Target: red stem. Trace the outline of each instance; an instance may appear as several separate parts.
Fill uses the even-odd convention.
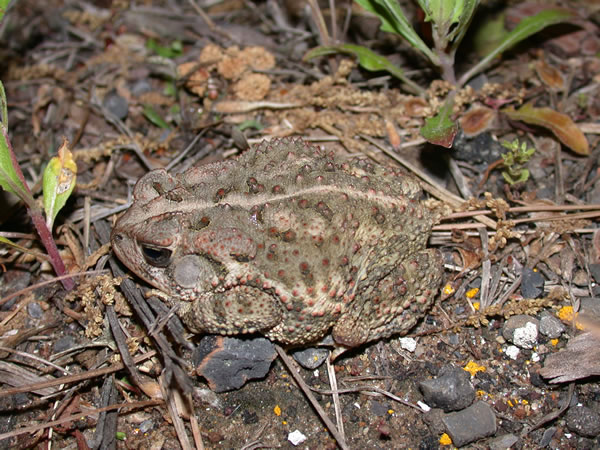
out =
[[[29,199],[21,199],[26,203],[28,212],[45,248],[50,258],[50,262],[55,272],[59,276],[66,275],[66,270],[62,259],[60,255],[54,239],[46,224],[41,212],[31,194],[30,190],[18,163],[9,138],[5,128],[2,127],[3,135],[8,147],[11,160],[14,170],[21,181],[27,194],[29,195]],[[67,290],[72,290],[75,285],[72,278],[66,278],[61,280],[63,287]]]

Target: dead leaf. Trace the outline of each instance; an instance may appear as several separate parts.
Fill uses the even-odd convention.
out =
[[[560,71],[543,60],[540,60],[535,63],[534,67],[537,74],[540,79],[551,89],[555,91],[561,91],[565,89],[564,82],[564,77]]]
[[[536,108],[529,103],[522,106],[518,111],[512,107],[506,108],[500,111],[506,114],[509,118],[544,127],[550,129],[561,142],[575,152],[581,155],[590,155],[589,144],[584,135],[578,127],[567,115],[557,112],[550,108],[546,107]]]
[[[466,137],[473,137],[491,128],[493,125],[497,116],[497,112],[490,108],[477,106],[477,107],[472,108],[460,117],[459,122]]]

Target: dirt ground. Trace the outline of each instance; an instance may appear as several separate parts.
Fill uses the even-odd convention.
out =
[[[549,27],[497,55],[489,66],[454,90],[454,86],[400,37],[379,30],[379,20],[347,1],[149,1],[91,0],[86,2],[14,0],[0,26],[0,78],[7,94],[7,137],[33,195],[41,205],[42,172],[66,138],[77,177],[74,189],[51,228],[65,273],[74,274],[74,286],[58,280],[26,207],[16,196],[2,190],[1,235],[19,246],[3,246],[0,288],[0,448],[307,448],[429,449],[454,447],[442,408],[428,410],[420,382],[439,378],[449,366],[466,369],[474,400],[486,403],[495,417],[495,429],[462,448],[550,448],[555,449],[600,448],[600,321],[600,243],[597,222],[600,212],[599,138],[600,128],[600,6],[594,2],[563,1],[555,4],[572,12],[578,20]],[[427,244],[443,253],[444,276],[433,306],[403,342],[398,336],[361,346],[316,369],[294,368],[332,422],[327,426],[280,357],[274,360],[267,375],[229,392],[213,392],[191,364],[193,350],[201,338],[184,329],[159,300],[146,302],[143,293],[150,287],[117,261],[109,247],[110,229],[130,204],[134,182],[151,169],[163,168],[178,174],[193,166],[227,159],[264,139],[298,136],[341,155],[358,154],[412,173],[424,186],[424,201],[442,211]],[[486,1],[480,6],[453,65],[459,77],[478,61],[493,23],[508,29],[548,7],[548,3]],[[307,51],[327,43],[354,43],[386,56],[411,79],[408,83],[383,70],[368,71],[348,52],[308,58]],[[455,96],[450,115],[458,126],[449,146],[435,145],[421,135],[425,121],[439,113],[449,95]],[[431,29],[415,2],[401,1],[402,8],[426,43],[431,43]],[[525,160],[508,162],[506,145],[514,140],[536,151]],[[537,326],[529,342],[519,341],[519,319]],[[298,431],[304,436],[296,446],[291,440]],[[525,116],[523,105],[539,108]],[[332,376],[340,394],[332,396]]]

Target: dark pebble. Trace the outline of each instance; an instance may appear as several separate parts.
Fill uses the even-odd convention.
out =
[[[54,353],[59,353],[67,350],[75,346],[76,342],[73,336],[67,335],[61,337],[55,341],[53,348]]]
[[[125,98],[121,96],[114,90],[113,90],[106,94],[103,102],[103,106],[110,112],[115,116],[121,120],[126,119],[128,112],[128,102]]]
[[[248,380],[263,378],[268,372],[271,364],[277,355],[273,344],[267,339],[261,337],[248,339],[218,336],[205,336],[195,350],[193,356],[193,360],[198,374],[206,379],[211,389],[216,392],[223,392],[238,389],[244,385]]]
[[[600,435],[600,414],[585,406],[575,406],[568,409],[566,417],[566,425],[569,430],[581,436],[592,438]]]
[[[454,445],[460,447],[483,438],[495,434],[497,429],[495,415],[491,407],[486,402],[478,401],[471,406],[461,411],[447,414],[443,419],[447,432],[450,436]]]
[[[470,377],[469,373],[459,367],[450,366],[441,370],[440,374],[437,378],[420,382],[419,387],[424,397],[425,402],[432,407],[442,408],[446,412],[460,410],[470,405],[473,401],[475,397],[475,390],[470,381]]]
[[[528,267],[524,267],[522,272],[521,291],[521,295],[525,298],[537,298],[542,296],[544,291],[544,277],[540,273],[535,271]]]
[[[27,311],[30,317],[34,319],[39,319],[43,317],[44,313],[43,309],[41,307],[38,302],[29,302],[27,306]]]
[[[452,147],[453,152],[452,157],[458,160],[467,161],[471,164],[485,163],[486,165],[499,159],[501,154],[505,151],[501,145],[495,140],[489,132],[482,133],[472,138],[467,138],[462,131],[458,132],[454,140]]]
[[[390,409],[390,405],[388,403],[384,403],[373,400],[370,403],[370,409],[372,413],[376,416],[387,416]]]
[[[292,352],[292,357],[304,368],[309,370],[313,370],[317,368],[323,364],[326,360],[330,353],[329,350],[321,348],[306,348],[308,349],[303,349]]]
[[[491,440],[488,444],[490,450],[503,450],[510,449],[514,444],[518,442],[519,438],[513,434],[506,434],[501,436],[500,436]]]
[[[547,447],[550,443],[557,430],[556,427],[551,427],[545,430],[539,443],[540,448],[542,448]]]

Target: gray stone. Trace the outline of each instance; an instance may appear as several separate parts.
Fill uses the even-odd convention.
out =
[[[313,370],[317,368],[325,362],[331,351],[321,348],[306,348],[308,349],[303,349],[292,352],[292,357],[303,367],[309,370]]]
[[[503,450],[510,449],[519,439],[518,437],[512,434],[506,434],[495,438],[488,443],[489,450]]]
[[[585,406],[577,406],[569,408],[566,417],[566,425],[569,430],[583,437],[593,438],[600,435],[600,414]]]
[[[27,304],[27,311],[30,317],[34,319],[39,319],[43,317],[44,312],[39,303],[37,302],[31,302]]]
[[[491,407],[486,402],[478,401],[471,406],[461,411],[447,414],[443,421],[447,431],[451,438],[454,445],[460,447],[496,433],[497,428],[495,415]]]
[[[543,276],[538,272],[535,271],[528,267],[524,267],[522,271],[521,293],[524,298],[538,298],[543,294],[544,290],[544,285],[545,281]]]
[[[432,407],[442,408],[446,412],[460,410],[470,405],[473,401],[475,397],[475,390],[470,381],[470,374],[463,369],[452,366],[442,368],[439,376],[435,379],[423,381],[419,383],[419,387],[424,397],[425,402]]]
[[[565,327],[560,320],[549,312],[543,312],[539,324],[539,331],[542,335],[546,336],[551,339],[556,339],[560,337],[563,333],[565,331]]]
[[[128,111],[128,102],[125,98],[121,96],[114,90],[107,93],[103,101],[103,106],[110,112],[115,116],[121,120],[127,117]]]
[[[211,389],[217,392],[223,392],[238,389],[244,385],[247,380],[263,378],[268,373],[271,363],[277,356],[274,346],[268,339],[260,337],[249,339],[208,335],[203,338],[193,354],[193,360],[198,374],[206,379]]]

